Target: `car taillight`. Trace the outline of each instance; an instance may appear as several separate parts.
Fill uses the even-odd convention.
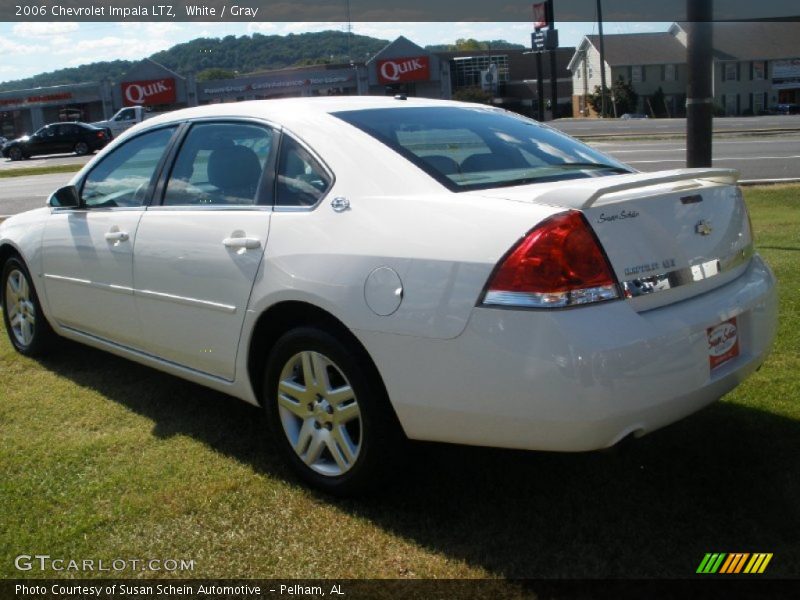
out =
[[[618,283],[597,238],[581,213],[576,211],[568,211],[549,218],[528,233],[499,263],[488,283],[482,301],[484,305],[507,306],[536,308],[559,308],[617,299],[620,295]]]
[[[105,137],[105,133],[101,131],[97,133],[97,137],[102,139],[103,138]]]

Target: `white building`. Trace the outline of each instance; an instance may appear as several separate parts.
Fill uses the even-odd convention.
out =
[[[795,22],[713,23],[713,85],[715,102],[718,111],[727,115],[759,114],[779,103],[800,103],[800,22]],[[692,23],[674,23],[666,33],[620,34],[604,36],[606,81],[609,88],[620,78],[631,83],[639,97],[637,111],[651,115],[684,116],[687,84],[686,41]],[[587,102],[587,96],[600,86],[601,76],[599,36],[584,36],[568,66],[573,79],[573,115],[596,116]],[[665,98],[653,105],[654,96],[660,87]]]

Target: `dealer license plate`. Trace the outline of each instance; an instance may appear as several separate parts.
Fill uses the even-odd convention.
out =
[[[732,318],[717,325],[707,329],[708,348],[708,352],[710,367],[712,371],[740,355],[740,348],[739,335],[736,318]]]

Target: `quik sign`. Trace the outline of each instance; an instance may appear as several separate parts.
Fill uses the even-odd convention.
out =
[[[430,78],[430,64],[428,56],[390,59],[377,61],[377,67],[378,79],[381,84],[390,84],[417,81],[428,81]]]
[[[176,101],[176,87],[174,78],[162,78],[162,79],[139,81],[125,82],[121,85],[124,106],[171,104]]]

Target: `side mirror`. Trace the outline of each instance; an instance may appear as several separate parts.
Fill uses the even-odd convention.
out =
[[[69,185],[58,189],[51,195],[48,201],[48,206],[55,208],[78,208],[80,205],[80,197],[77,188],[73,185]]]

